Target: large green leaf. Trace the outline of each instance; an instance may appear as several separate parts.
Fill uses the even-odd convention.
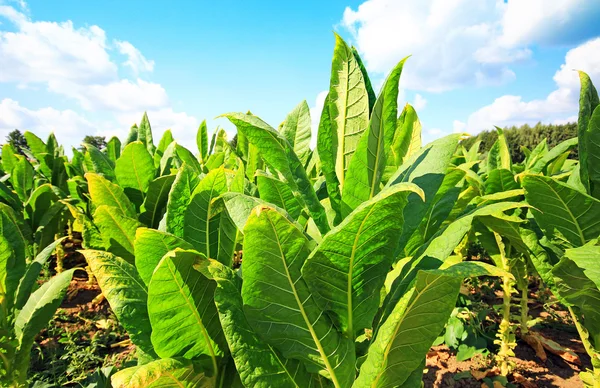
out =
[[[342,215],[344,216],[365,201],[373,197],[379,192],[381,180],[386,164],[386,148],[389,144],[396,129],[396,124],[398,113],[398,93],[399,81],[406,57],[396,65],[385,81],[379,96],[374,106],[367,131],[360,139],[354,153],[348,165],[342,195],[343,202],[342,209]]]
[[[15,261],[14,253],[10,245],[10,243],[4,236],[0,234],[0,322],[4,322],[7,317],[7,313],[12,309],[14,294],[17,288],[17,283],[18,279],[13,280],[12,283],[8,277],[10,267]]]
[[[134,264],[134,244],[136,229],[142,226],[137,220],[123,215],[116,208],[104,205],[97,208],[94,214],[94,222],[99,228],[106,250],[122,258],[131,264]]]
[[[550,177],[528,175],[523,178],[522,183],[528,203],[533,206],[532,212],[537,222],[548,238],[565,240],[576,247],[581,246],[600,235],[600,201]]]
[[[329,94],[325,99],[323,108],[320,120],[317,138],[317,149],[321,162],[321,167],[326,180],[326,186],[332,209],[336,212],[333,223],[335,225],[342,221],[341,212],[341,195],[339,187],[339,181],[336,174],[335,167],[337,151],[337,135],[333,130],[330,116],[329,99]]]
[[[423,195],[421,190],[414,184],[398,184],[386,190],[358,207],[340,224],[325,235],[321,243],[311,254],[302,268],[302,276],[305,280],[317,305],[330,316],[335,325],[348,337],[353,338],[363,329],[370,327],[379,305],[379,295],[387,274],[393,262],[396,248],[402,230],[403,222],[401,211],[407,203],[408,194],[415,193]]]
[[[306,101],[302,101],[288,114],[280,130],[281,134],[285,137],[304,166],[307,162],[310,150],[309,146],[311,138],[311,120],[309,111],[309,107]]]
[[[29,366],[30,353],[35,337],[40,331],[46,327],[62,301],[73,276],[74,269],[70,269],[59,274],[40,286],[29,298],[23,308],[18,314],[15,319],[14,327],[16,338],[19,344],[15,361],[15,369],[20,376],[24,376]]]
[[[488,157],[487,161],[488,165],[488,171],[501,168],[508,170],[512,170],[512,163],[509,149],[506,138],[501,128],[495,127],[498,133],[498,137],[495,143],[493,144],[488,153]]]
[[[113,136],[107,143],[106,149],[106,153],[108,157],[112,162],[116,162],[119,157],[120,157],[121,153],[121,143],[119,139],[115,136]]]
[[[238,113],[231,113],[222,115],[227,118],[248,138],[249,142],[255,145],[266,162],[282,174],[298,199],[305,204],[320,232],[325,234],[329,229],[325,210],[319,201],[311,182],[308,178],[302,164],[287,141],[280,134],[259,118],[253,115]]]
[[[140,206],[150,183],[155,178],[155,169],[153,160],[142,142],[137,141],[129,144],[125,147],[121,156],[116,162],[115,171],[117,181],[131,201]]]
[[[146,147],[151,156],[155,151],[155,147],[153,143],[153,139],[151,127],[146,113],[145,111],[143,116],[138,129],[138,136],[137,140],[142,142]]]
[[[33,167],[25,157],[19,156],[18,161],[15,165],[11,172],[10,180],[14,189],[21,201],[26,201],[33,187],[34,171]]]
[[[415,252],[409,262],[403,266],[401,272],[392,285],[383,303],[383,307],[375,321],[381,323],[385,321],[396,305],[410,288],[414,281],[417,274],[420,269],[432,269],[439,268],[444,262],[453,252],[469,231],[475,218],[491,215],[495,215],[501,217],[503,212],[526,206],[525,204],[517,202],[501,202],[478,207],[447,225],[446,227],[440,230],[428,241]]]
[[[229,215],[239,230],[243,232],[249,217],[253,209],[258,206],[268,206],[278,211],[293,222],[296,222],[285,210],[271,203],[269,203],[259,198],[233,192],[227,192],[214,201],[214,209],[215,213],[221,211],[223,206],[226,208]],[[298,228],[302,228],[301,224],[297,223],[296,224]]]
[[[584,245],[584,246],[572,249],[567,249],[564,255],[577,264],[578,267],[582,269],[588,279],[590,279],[596,286],[596,288],[600,290],[600,266],[598,265],[600,262],[600,246],[588,244]]]
[[[142,205],[143,210],[139,217],[140,221],[150,227],[158,228],[158,227],[163,216],[168,202],[169,194],[177,175],[166,175],[157,178],[150,182],[144,203]]]
[[[492,266],[477,262],[465,262],[451,266],[444,270],[419,271],[414,287],[401,298],[383,325],[369,348],[366,359],[362,365],[354,387],[397,387],[402,385],[421,364],[427,352],[447,321],[455,305],[462,281],[465,277],[486,275],[497,276],[506,274]]]
[[[32,243],[31,238],[32,233],[19,215],[6,205],[0,203],[0,235],[9,243],[10,251],[2,258],[5,262],[3,271],[5,271],[4,287],[7,295],[8,306],[12,306],[14,297],[20,281],[26,271],[26,261],[31,258],[31,247]]]
[[[193,249],[192,245],[180,238],[171,234],[153,229],[141,227],[136,230],[134,246],[135,254],[135,265],[142,280],[147,284],[151,281],[152,274],[162,258],[170,251],[176,248],[189,249]]]
[[[152,331],[147,310],[148,292],[146,286],[138,274],[134,266],[121,258],[111,253],[91,250],[80,251],[85,257],[104,295],[108,301],[119,322],[126,330],[132,342],[146,354],[156,358],[150,337]]]
[[[374,91],[369,77],[366,68],[363,63],[358,52],[354,46],[352,46],[351,49],[354,56],[358,64],[364,79],[366,89],[368,94],[369,102],[369,112],[372,112],[374,106],[376,102],[376,95]]]
[[[122,143],[122,148],[123,148],[130,143],[138,140],[138,128],[137,124],[133,124],[131,127],[126,139],[125,138],[125,142]]]
[[[226,339],[238,372],[244,385],[250,387],[310,387],[312,382],[304,368],[297,360],[284,358],[254,332],[247,320],[243,310],[243,301],[240,293],[242,281],[240,277],[221,264],[212,260],[201,261],[199,270],[216,281],[215,302]]]
[[[156,353],[163,358],[180,356],[190,359],[209,359],[215,373],[218,368],[219,360],[227,350],[227,346],[218,317],[216,307],[213,300],[216,283],[209,279],[193,268],[194,264],[202,260],[207,260],[204,256],[194,251],[186,251],[177,249],[164,256],[154,271],[148,287],[148,311],[152,328],[152,340]]]
[[[85,171],[89,173],[95,173],[100,175],[110,181],[115,181],[116,179],[114,168],[115,165],[113,161],[108,158],[108,156],[92,145],[85,143],[86,151],[84,157],[84,161]]]
[[[218,226],[211,228],[211,209],[213,200],[227,191],[227,182],[225,173],[223,168],[210,171],[200,182],[196,187],[191,195],[190,200],[185,211],[183,236],[185,240],[189,242],[200,252],[204,254],[208,257],[215,258],[210,256],[210,251],[211,239],[217,238],[218,230]]]
[[[589,181],[589,193],[596,198],[600,200],[600,108],[597,106],[594,110],[589,122],[586,132],[587,152],[588,153],[587,157]]]
[[[244,230],[244,281],[242,287],[245,314],[250,324],[264,342],[274,347],[287,358],[294,358],[302,360],[309,372],[319,372],[331,379],[336,387],[348,387],[354,379],[354,344],[351,339],[343,337],[335,328],[332,322],[316,304],[306,283],[301,274],[301,268],[310,253],[313,243],[309,241],[297,227],[278,212],[268,207],[258,207],[252,212]]]
[[[573,252],[582,247],[564,252],[569,255],[562,258],[558,264],[552,269],[552,275],[554,276],[555,290],[564,302],[568,305],[576,307],[579,317],[583,324],[595,349],[600,351],[600,292],[595,283],[586,276],[586,272],[575,263],[569,256],[578,256],[577,252]],[[582,338],[586,342],[589,338]]]
[[[47,153],[47,148],[45,143],[36,135],[29,131],[25,131],[24,136],[31,152],[36,158],[39,158],[41,154]]]
[[[214,378],[211,373],[206,373],[204,366],[200,363],[181,358],[177,359],[169,358],[153,361],[147,364],[127,368],[118,372],[111,377],[111,383],[113,388],[161,388],[165,387],[170,388],[194,388],[213,387],[215,383]]]
[[[416,184],[423,190],[425,198],[425,202],[415,193],[409,197],[409,203],[404,209],[404,227],[398,247],[398,254],[402,251],[411,236],[422,221],[429,208],[434,202],[435,196],[443,182],[447,170],[456,149],[460,137],[457,133],[437,140],[424,147],[405,161],[388,182],[387,187],[403,182],[408,182]]]
[[[286,183],[268,175],[259,173],[256,177],[257,186],[260,196],[260,198],[281,208],[286,210],[292,218],[297,219],[300,215],[302,209],[300,204],[294,196],[292,191]]]
[[[186,148],[178,144],[175,145],[175,150],[179,159],[184,163],[193,168],[196,173],[199,174],[202,172],[202,168],[196,157],[193,154],[193,153]]]
[[[590,183],[589,164],[588,160],[590,153],[588,149],[589,140],[588,139],[588,126],[592,115],[596,108],[600,104],[600,100],[597,92],[589,76],[582,71],[578,71],[581,85],[579,104],[578,127],[579,156],[581,167],[580,171],[581,181],[589,193],[590,187]]]
[[[6,174],[10,174],[12,170],[19,160],[16,156],[18,153],[10,143],[7,143],[2,146],[2,151],[1,155],[2,157],[1,161],[2,163],[2,167]]]
[[[86,173],[85,177],[88,183],[88,188],[93,207],[97,207],[105,205],[117,208],[124,215],[130,217],[136,217],[136,213],[135,208],[126,195],[121,187],[112,183],[100,175],[92,173]]]
[[[499,168],[500,169],[495,169],[489,172],[488,177],[485,182],[485,195],[511,190],[518,189],[519,185],[515,180],[514,174],[510,170]]]
[[[184,237],[184,220],[186,211],[191,198],[192,193],[199,181],[198,176],[192,168],[184,164],[178,171],[168,196],[167,208],[165,217],[166,227],[167,231],[179,237]]]
[[[167,148],[174,140],[172,133],[170,129],[169,129],[164,132],[158,145],[153,156],[154,161],[154,165],[157,169],[160,165],[160,162],[164,153]]]
[[[43,184],[36,188],[31,194],[25,204],[24,203],[26,212],[29,218],[29,222],[33,230],[36,230],[40,224],[42,219],[52,205],[54,203],[60,200],[51,184]]]
[[[402,112],[400,117],[397,121],[397,129],[392,133],[393,137],[390,142],[386,137],[386,146],[390,147],[387,165],[398,167],[401,165],[421,148],[421,123],[414,108],[410,104],[406,104]],[[387,131],[386,136],[388,136]]]
[[[578,138],[573,138],[564,141],[557,145],[538,159],[537,160],[530,170],[531,173],[540,173],[552,162],[561,157],[566,153],[568,156],[568,152],[576,147],[578,143]]]
[[[406,244],[404,250],[407,255],[411,255],[428,241],[442,226],[450,214],[461,192],[462,187],[461,183],[466,172],[458,168],[448,170],[434,198],[431,205],[426,212],[421,222]]]
[[[16,293],[15,304],[16,309],[21,310],[30,296],[44,265],[54,252],[57,246],[59,246],[67,237],[62,238],[58,239],[43,249],[27,267],[26,271],[20,282]],[[12,254],[12,249],[10,249],[10,253]]]
[[[208,158],[208,133],[206,122],[207,121],[203,120],[199,127],[197,132],[196,141],[199,153],[199,159],[203,164]]]
[[[363,132],[367,129],[369,120],[369,98],[360,66],[350,48],[339,35],[335,34],[336,41],[332,63],[329,96],[329,103],[332,132],[337,135],[336,172],[342,190],[344,186],[346,171]]]
[[[18,211],[21,211],[23,205],[17,194],[10,188],[4,182],[0,181],[0,201],[8,205],[12,208]]]

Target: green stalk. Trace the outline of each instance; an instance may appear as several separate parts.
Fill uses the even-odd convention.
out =
[[[56,259],[56,272],[59,273],[63,272],[64,270],[63,260],[65,255],[64,250],[62,244],[58,244],[56,247],[55,251]],[[61,237],[57,234],[55,236],[55,240]]]
[[[515,281],[507,274],[503,279],[502,287],[503,293],[502,318],[497,335],[498,339],[494,342],[499,345],[500,349],[496,357],[498,363],[499,363],[502,376],[507,376],[511,369],[509,357],[514,355],[513,349],[516,345],[512,326],[510,320],[511,294],[515,291],[513,287]],[[494,235],[499,249],[501,261],[502,269],[510,274],[510,267],[506,252],[510,250],[510,246],[505,247],[501,236],[494,231]]]
[[[521,311],[520,318],[520,331],[522,335],[528,334],[528,324],[527,326],[528,318],[528,290],[526,286],[521,292],[521,296],[520,307]]]

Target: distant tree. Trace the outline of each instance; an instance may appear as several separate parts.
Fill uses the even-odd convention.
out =
[[[513,162],[520,162],[525,159],[525,155],[520,146],[524,146],[531,150],[545,138],[550,149],[554,147],[561,142],[577,136],[577,123],[555,124],[546,124],[538,123],[532,127],[526,124],[519,127],[515,126],[504,128],[504,132],[510,151]],[[476,141],[481,140],[479,152],[487,153],[497,139],[497,132],[493,130],[482,132],[478,135],[465,140],[461,143],[469,149]],[[578,159],[578,151],[574,149],[569,158]]]
[[[91,145],[99,149],[100,150],[106,147],[107,143],[105,137],[103,136],[92,136],[88,135],[84,137],[83,142]],[[80,149],[85,150],[85,146]]]
[[[6,141],[13,146],[14,149],[18,152],[23,155],[24,154],[22,150],[25,149],[29,150],[29,147],[25,138],[23,134],[17,129],[16,129],[11,132],[10,132],[6,138]]]

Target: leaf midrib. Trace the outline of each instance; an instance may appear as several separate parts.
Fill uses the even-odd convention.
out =
[[[300,312],[320,354],[330,375],[335,387],[341,387],[338,381],[334,370],[329,362],[321,343],[313,328],[301,302],[294,283],[291,278],[287,264],[285,260],[285,256],[283,252],[283,248],[276,228],[268,214],[267,215],[267,219],[274,233],[282,262],[287,278]]]
[[[207,347],[210,353],[210,358],[211,356],[215,375],[218,369],[215,351],[212,345],[211,339],[206,330],[201,318],[198,313],[196,307],[191,304],[189,299],[183,291],[183,287],[181,285],[177,280],[178,279],[174,272],[172,266],[174,261],[170,260],[167,266],[177,286],[178,290],[182,296],[197,322],[200,327],[202,334],[206,341]]]

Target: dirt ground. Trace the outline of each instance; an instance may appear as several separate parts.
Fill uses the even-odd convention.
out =
[[[579,377],[579,372],[591,367],[590,360],[575,330],[559,330],[555,328],[542,326],[534,328],[536,332],[549,339],[574,352],[579,358],[581,365],[569,362],[557,355],[547,352],[547,359],[543,362],[537,355],[533,348],[521,339],[517,340],[517,346],[514,351],[516,356],[509,358],[514,364],[513,373],[508,377],[509,382],[519,387],[531,388],[538,387],[552,387],[569,388],[584,387]],[[481,376],[493,377],[498,371],[490,367],[490,361],[475,357],[466,361],[457,361],[454,352],[444,345],[432,347],[427,356],[426,369],[423,380],[425,387],[487,388]]]

